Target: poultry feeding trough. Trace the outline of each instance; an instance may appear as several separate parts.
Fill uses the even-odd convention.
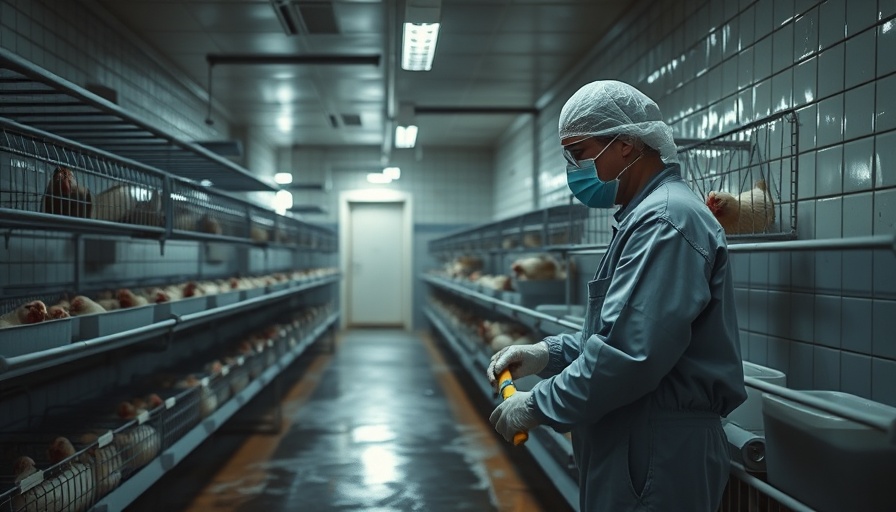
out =
[[[713,137],[695,142],[679,140],[678,154],[684,179],[701,198],[719,221],[729,239],[787,239],[796,237],[797,206],[798,143],[799,139],[797,114],[794,110],[785,110]]]
[[[14,357],[67,345],[72,340],[72,318],[58,318],[54,319],[51,313],[55,308],[46,306],[53,303],[49,296],[37,297],[32,296],[28,298],[9,298],[0,301],[0,358]]]

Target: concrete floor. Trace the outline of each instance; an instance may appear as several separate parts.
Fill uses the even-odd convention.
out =
[[[314,355],[301,370],[300,380],[288,389],[282,401],[282,430],[276,434],[249,435],[217,434],[193,454],[136,502],[130,510],[275,512],[280,511],[442,511],[455,510],[537,512],[543,508],[521,478],[481,411],[475,409],[429,337],[398,330],[351,330],[341,334],[335,353]]]

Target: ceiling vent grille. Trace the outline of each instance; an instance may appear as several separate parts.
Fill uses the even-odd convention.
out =
[[[360,115],[356,114],[341,114],[342,121],[344,126],[348,126],[359,127],[362,125]]]
[[[302,34],[310,35],[323,34],[339,34],[339,29],[334,10],[332,0],[269,0],[285,33],[290,36]]]

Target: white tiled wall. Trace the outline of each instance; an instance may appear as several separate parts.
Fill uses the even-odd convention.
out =
[[[401,168],[401,178],[386,185],[378,185],[367,182],[367,173],[382,171],[379,147],[329,148],[303,148],[280,151],[280,169],[285,170],[291,168],[294,174],[294,184],[329,183],[329,191],[293,191],[295,205],[322,205],[326,211],[325,215],[306,216],[306,220],[334,224],[338,222],[339,206],[339,192],[360,189],[385,188],[410,193],[412,198],[414,223],[450,225],[475,224],[491,220],[497,206],[493,200],[492,167],[492,153],[487,149],[453,148],[423,149],[419,161],[414,151],[395,151],[391,164]]]
[[[533,144],[534,137],[533,128],[533,120],[531,116],[525,116],[519,125],[507,133],[499,142],[499,147],[511,149],[507,151],[502,151],[497,153],[494,175],[494,184],[495,220],[527,212],[537,207],[533,184],[533,163],[535,155]]]
[[[583,71],[569,80],[541,112],[537,129],[543,142],[536,164],[542,184],[563,174],[563,163],[559,155],[556,124],[562,104],[578,87],[596,79],[619,79],[634,85],[656,100],[678,138],[707,138],[784,109],[797,108],[799,117],[798,237],[802,239],[838,238],[893,233],[896,228],[896,29],[896,0],[688,0],[653,2],[643,0],[630,9],[619,38],[601,42],[594,60],[584,63]],[[795,388],[841,389],[896,406],[896,258],[892,250],[755,253],[733,253],[743,357],[784,370]],[[508,162],[528,155],[515,153],[523,144],[500,144],[496,161]],[[496,184],[511,180],[504,170],[525,164],[499,165]],[[542,205],[562,200],[543,189]],[[507,133],[505,143],[519,135]],[[519,204],[529,199],[521,193]]]
[[[119,106],[148,122],[184,140],[219,140],[231,136],[227,121],[219,115],[213,115],[214,125],[210,127],[205,124],[207,104],[174,76],[182,74],[172,67],[163,67],[82,3],[74,0],[1,0],[0,5],[0,47],[10,51],[40,67],[81,87],[94,83],[116,90]],[[251,132],[244,142],[249,159],[243,164],[254,173],[264,176],[272,175],[274,171],[274,149],[268,142]]]

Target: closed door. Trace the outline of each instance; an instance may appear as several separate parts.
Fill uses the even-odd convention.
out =
[[[402,292],[403,288],[402,256],[404,252],[403,227],[403,203],[358,203],[350,203],[350,253],[348,319],[349,325],[386,326],[403,326]]]

